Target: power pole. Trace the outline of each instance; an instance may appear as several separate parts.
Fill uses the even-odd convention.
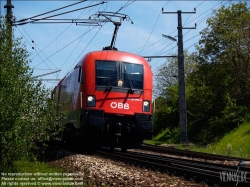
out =
[[[7,4],[3,7],[7,9],[7,13],[6,18],[7,16],[7,21],[11,26],[12,24],[12,8],[14,8],[14,7],[11,2],[11,0],[7,0]]]
[[[179,113],[180,133],[180,143],[182,144],[186,144],[190,141],[188,141],[187,128],[187,114],[186,101],[185,82],[184,62],[183,45],[183,38],[182,29],[196,29],[196,27],[192,28],[183,28],[182,25],[182,19],[181,14],[184,13],[188,14],[195,13],[197,12],[183,12],[180,10],[179,10],[176,12],[163,12],[163,7],[162,9],[162,13],[165,14],[170,14],[177,13],[178,19],[178,28],[177,26],[178,32],[178,72],[179,92]]]
[[[11,0],[7,0],[7,4],[3,7],[7,9],[7,16],[6,14],[7,21],[6,19],[7,23],[7,27],[9,34],[9,40],[11,45],[12,43],[12,8],[13,8],[15,7],[11,4]]]

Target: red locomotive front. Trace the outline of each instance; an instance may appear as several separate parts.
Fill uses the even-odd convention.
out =
[[[152,139],[152,71],[147,61],[142,57],[129,53],[110,50],[103,50],[89,53],[83,57],[70,74],[63,79],[55,89],[58,102],[64,103],[60,110],[67,111],[68,115],[64,122],[66,125],[64,136],[65,141],[71,141],[76,139],[83,143],[90,145],[116,147],[121,147],[124,151],[128,148],[134,148],[141,144],[144,139]]]

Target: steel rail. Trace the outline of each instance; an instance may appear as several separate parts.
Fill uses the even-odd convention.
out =
[[[200,158],[208,160],[212,160],[227,161],[250,161],[250,159],[241,158],[237,157],[228,156],[212,154],[208,153],[197,152],[188,150],[184,150],[176,149],[172,147],[171,148],[169,147],[159,146],[147,144],[142,144],[139,148],[143,150],[145,150],[157,152],[170,154],[184,156],[196,158]]]
[[[188,179],[192,179],[198,182],[204,182],[209,185],[227,186],[227,187],[231,186],[235,186],[237,182],[237,186],[250,186],[250,168],[239,168],[236,166],[232,166],[220,164],[211,163],[199,161],[190,160],[178,158],[168,157],[142,153],[130,152],[123,153],[119,151],[115,151],[111,153],[104,149],[95,152],[97,154],[106,157],[130,163],[139,165],[144,167],[151,168],[158,170],[162,172],[167,172],[175,175],[179,175],[184,177]],[[238,181],[234,181],[234,178],[230,178],[230,181],[223,181],[223,177],[228,180],[228,175],[225,174],[235,173],[237,174],[235,180],[237,179]],[[240,181],[239,178],[241,173],[245,174],[245,179]]]

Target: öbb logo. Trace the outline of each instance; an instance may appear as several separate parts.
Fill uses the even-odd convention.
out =
[[[115,108],[113,109],[117,108],[120,109],[124,109],[128,110],[129,108],[129,104],[128,103],[124,103],[124,104],[120,102],[113,102],[110,104],[111,108]]]

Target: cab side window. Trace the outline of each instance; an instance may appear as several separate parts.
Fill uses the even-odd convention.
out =
[[[82,67],[79,67],[78,76],[78,81],[81,85],[83,82],[83,78]]]

